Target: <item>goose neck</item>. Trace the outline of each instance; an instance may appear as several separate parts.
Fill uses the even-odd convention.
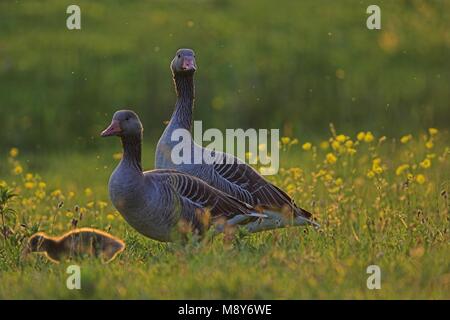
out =
[[[174,114],[172,118],[179,122],[180,127],[190,130],[192,122],[192,117],[193,105],[195,94],[193,74],[188,74],[186,75],[175,75],[174,80],[177,96],[177,100]]]
[[[136,135],[134,136],[123,136],[121,137],[123,149],[123,154],[122,163],[135,169],[141,173],[142,173],[141,156],[142,135]]]
[[[174,75],[174,80],[176,91],[178,98],[187,101],[192,101],[194,98],[195,93],[194,86],[194,78],[193,74],[178,74]]]

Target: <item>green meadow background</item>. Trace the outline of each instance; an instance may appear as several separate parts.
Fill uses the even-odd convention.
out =
[[[7,1],[0,2],[0,108],[1,112],[0,145],[25,147],[30,151],[42,148],[48,151],[63,148],[94,147],[101,143],[96,138],[115,110],[126,107],[136,110],[144,121],[147,140],[154,142],[163,130],[163,122],[170,117],[175,99],[169,64],[178,48],[187,47],[196,50],[198,67],[195,118],[204,120],[204,127],[231,128],[280,128],[285,135],[296,135],[306,139],[323,136],[331,121],[339,129],[351,133],[364,129],[383,134],[399,134],[431,126],[448,127],[450,93],[449,89],[450,65],[450,1],[378,1],[382,11],[382,30],[366,29],[366,9],[370,1],[269,1],[200,0],[196,1],[76,1],[82,11],[82,31],[69,31],[66,27],[66,8],[72,1],[49,0]]]
[[[450,1],[386,0],[373,1],[285,0],[75,0],[1,0],[0,11],[0,211],[10,207],[15,213],[4,214],[0,228],[0,299],[93,298],[318,299],[450,299],[449,151],[450,85]],[[323,227],[318,232],[303,228],[292,228],[227,239],[218,238],[184,243],[163,244],[141,236],[124,221],[108,200],[107,181],[121,154],[119,139],[101,139],[98,134],[108,125],[115,110],[128,107],[138,112],[145,127],[144,169],[153,169],[155,144],[172,112],[176,100],[169,64],[179,47],[193,48],[197,56],[195,120],[203,120],[203,128],[279,128],[284,137],[280,157],[282,168],[277,176],[268,177],[314,215]],[[23,258],[21,252],[29,236],[40,230],[56,236],[73,228],[75,222],[80,227],[97,227],[123,239],[128,248],[107,266],[95,260],[82,260],[82,290],[68,291],[65,285],[67,260],[57,266],[38,254]],[[82,30],[66,30],[66,8],[73,3],[81,7]],[[382,290],[368,290],[366,268],[373,263],[382,268]],[[366,29],[367,6],[377,3],[381,8],[382,30]],[[7,188],[19,195],[7,202],[2,195]]]

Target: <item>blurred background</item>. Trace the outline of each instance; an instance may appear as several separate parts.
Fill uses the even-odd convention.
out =
[[[73,149],[94,149],[105,143],[97,135],[109,122],[114,111],[121,108],[132,108],[140,114],[144,124],[147,143],[155,144],[173,110],[175,97],[169,65],[178,47],[189,47],[196,51],[197,59],[195,120],[204,120],[203,128],[280,128],[282,135],[298,137],[301,141],[318,139],[329,135],[328,124],[333,121],[338,131],[350,134],[363,130],[394,136],[434,127],[448,130],[450,114],[450,1],[375,1],[381,8],[382,30],[366,29],[366,8],[374,1],[244,1],[232,0],[96,1],[76,0],[81,9],[82,30],[69,31],[66,27],[66,9],[73,1],[50,0],[42,1],[17,1],[7,0],[0,2],[0,146],[3,150],[15,146],[27,152]]]

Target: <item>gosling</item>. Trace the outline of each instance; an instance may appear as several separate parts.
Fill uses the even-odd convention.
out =
[[[33,252],[42,253],[51,261],[57,263],[64,259],[81,258],[86,256],[99,258],[105,263],[112,261],[115,257],[125,249],[125,243],[121,240],[103,231],[91,228],[81,228],[70,231],[59,237],[51,237],[41,232],[35,234],[30,237],[24,251],[24,255]]]

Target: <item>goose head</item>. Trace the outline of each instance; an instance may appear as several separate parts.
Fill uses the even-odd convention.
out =
[[[22,253],[25,254],[32,252],[43,252],[47,251],[48,247],[48,244],[50,240],[44,233],[39,232],[31,236],[28,241],[27,245]]]
[[[195,72],[197,68],[195,60],[195,54],[193,50],[189,49],[179,49],[176,54],[171,63],[171,68],[173,75],[191,75]]]
[[[143,127],[141,122],[138,116],[134,111],[128,110],[121,110],[116,112],[113,116],[111,124],[101,133],[102,137],[114,136],[125,137],[134,136],[138,136],[142,135]]]

